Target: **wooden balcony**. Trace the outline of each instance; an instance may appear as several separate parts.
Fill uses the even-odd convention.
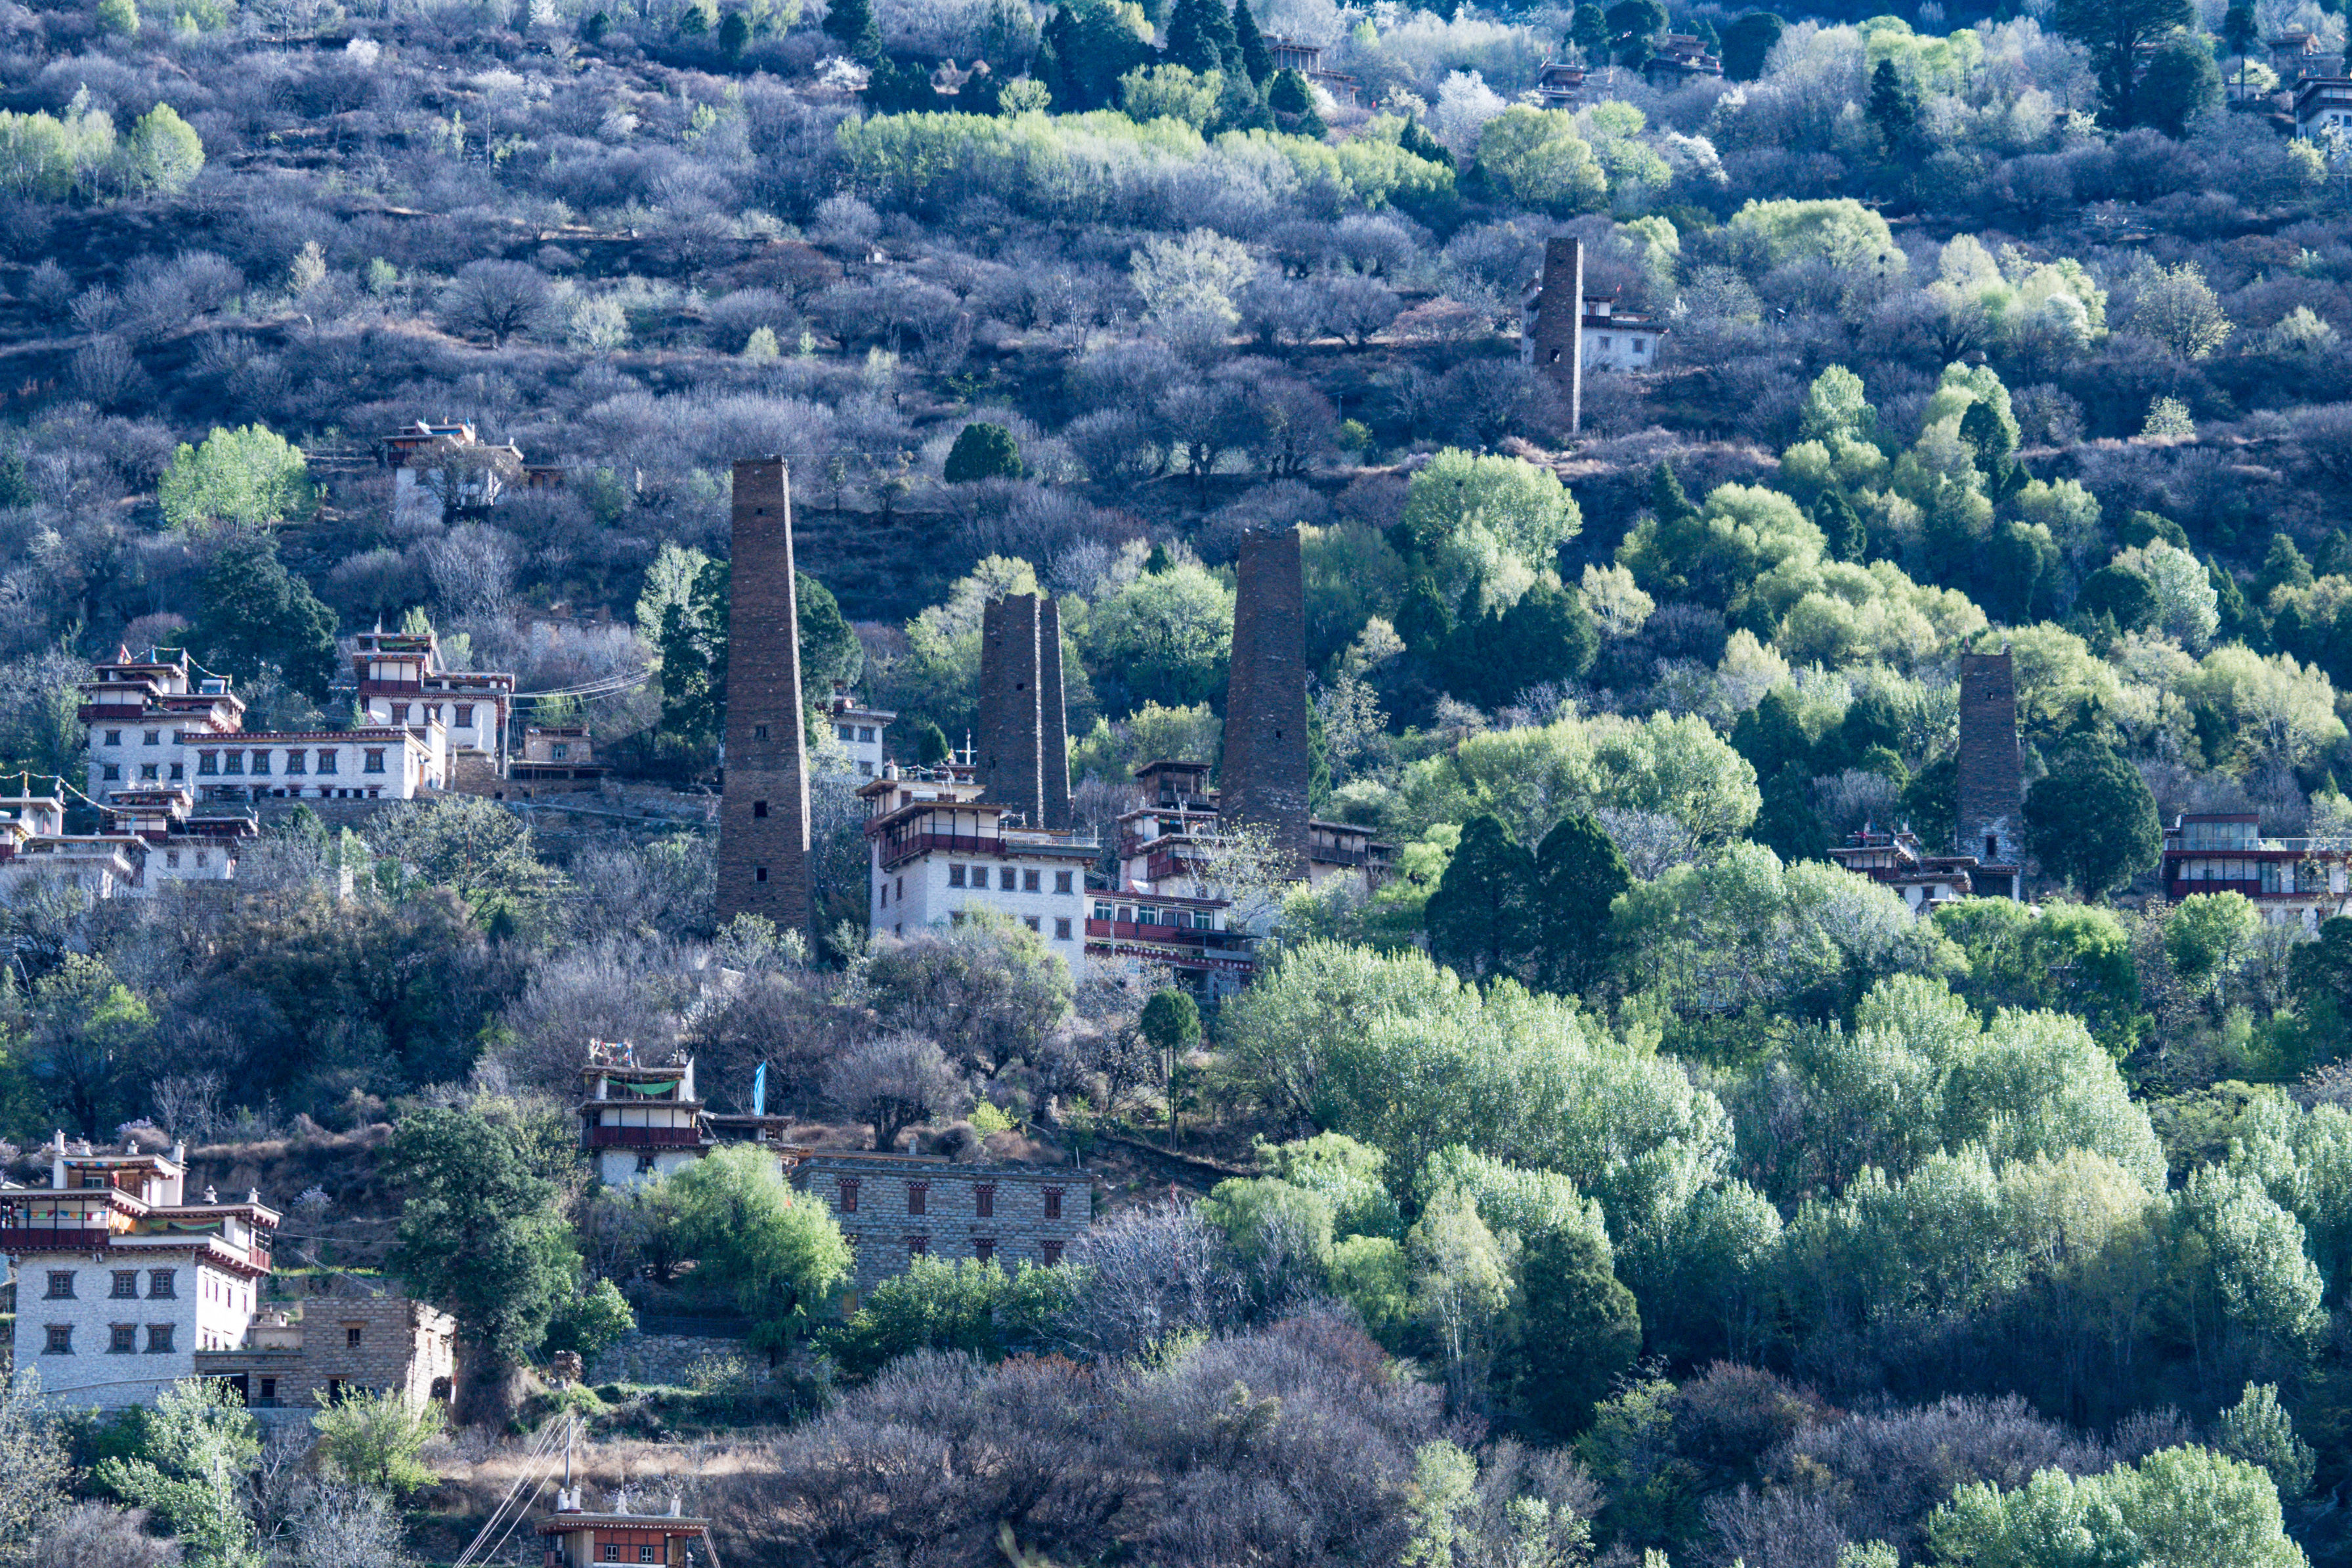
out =
[[[703,1134],[698,1127],[601,1126],[584,1128],[585,1145],[591,1147],[690,1147],[699,1145]]]

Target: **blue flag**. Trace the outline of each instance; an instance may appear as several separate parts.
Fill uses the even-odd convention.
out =
[[[756,1070],[752,1093],[754,1116],[764,1115],[764,1109],[767,1072],[767,1063],[762,1061]]]

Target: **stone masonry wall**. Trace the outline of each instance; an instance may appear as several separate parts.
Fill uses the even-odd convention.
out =
[[[739,460],[733,466],[731,575],[725,775],[717,867],[717,912],[721,922],[740,913],[761,914],[781,926],[806,928],[810,921],[808,794],[788,475],[781,458]]]
[[[1039,749],[1043,813],[1040,825],[1052,830],[1066,830],[1072,826],[1066,703],[1058,606],[1051,595],[1040,595],[1037,640],[1038,653]]]
[[[983,606],[976,771],[986,800],[1022,813],[1027,826],[1042,825],[1044,804],[1041,748],[1040,679],[1037,595],[1013,595]]]
[[[957,1164],[911,1156],[819,1154],[803,1160],[793,1172],[793,1186],[826,1202],[856,1251],[855,1287],[861,1298],[884,1281],[904,1271],[919,1250],[938,1258],[956,1260],[982,1256],[981,1241],[991,1242],[988,1254],[1005,1266],[1058,1261],[1062,1249],[1085,1233],[1093,1218],[1090,1174],[1075,1168]],[[922,1213],[909,1213],[912,1188],[922,1187]],[[992,1215],[978,1213],[982,1188],[992,1196]],[[853,1182],[856,1187],[856,1209],[847,1207],[843,1188]],[[1048,1218],[1049,1195],[1060,1194],[1060,1216]]]
[[[1244,536],[1237,566],[1237,596],[1223,744],[1221,808],[1224,814],[1264,826],[1293,861],[1296,877],[1307,875],[1309,797],[1311,770],[1307,709],[1303,581],[1299,536],[1295,528]]]
[[[1563,236],[1548,240],[1533,336],[1532,361],[1537,369],[1553,382],[1570,405],[1571,431],[1580,428],[1582,302],[1583,262],[1580,240]]]

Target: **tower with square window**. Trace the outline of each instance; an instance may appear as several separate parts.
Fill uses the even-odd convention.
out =
[[[811,920],[807,768],[788,472],[782,458],[740,459],[733,466],[730,633],[717,905],[721,922],[743,913],[761,915],[783,927],[807,928]]]

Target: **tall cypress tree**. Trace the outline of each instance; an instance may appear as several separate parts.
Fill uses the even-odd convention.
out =
[[[1632,884],[1632,873],[1614,842],[1591,814],[1578,810],[1562,819],[1541,841],[1535,861],[1536,894],[1534,914],[1538,970],[1547,987],[1560,991],[1583,991],[1605,976],[1612,952],[1609,928],[1611,902]]]
[[[1491,813],[1480,813],[1465,824],[1460,842],[1439,885],[1424,907],[1432,957],[1466,978],[1492,978],[1522,974],[1533,954],[1532,894],[1534,870],[1532,857],[1512,836],[1507,827]]]
[[[1274,73],[1274,66],[1269,49],[1250,9],[1249,0],[1235,0],[1232,16],[1232,25],[1244,68],[1254,84],[1263,88]]]
[[[882,41],[869,0],[834,0],[821,26],[824,32],[839,45],[845,53],[854,57],[871,60],[880,57]]]

